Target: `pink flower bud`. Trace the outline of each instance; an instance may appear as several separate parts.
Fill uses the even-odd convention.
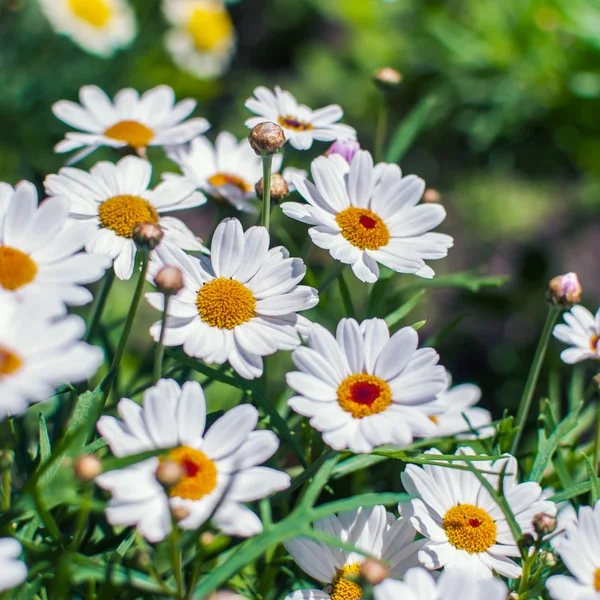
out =
[[[576,273],[570,272],[566,274],[554,277],[549,283],[548,293],[549,299],[553,304],[565,307],[570,307],[579,303],[581,299],[582,289]]]
[[[349,165],[351,163],[354,156],[360,149],[359,141],[347,139],[340,139],[335,141],[325,153],[326,157],[336,153],[344,158]]]

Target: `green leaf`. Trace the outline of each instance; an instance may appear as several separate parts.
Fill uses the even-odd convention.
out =
[[[590,478],[590,503],[593,507],[600,498],[600,483],[596,475],[594,467],[591,462],[589,458],[586,454],[582,453],[583,458],[584,462],[588,475]]]
[[[567,489],[557,493],[549,497],[548,499],[556,503],[559,503],[570,499],[590,491],[592,484],[592,480],[587,481],[578,483],[572,486]],[[597,477],[594,485],[600,485]]]
[[[408,115],[400,124],[396,130],[391,140],[386,156],[386,162],[391,163],[398,163],[402,158],[424,126],[436,101],[435,96],[428,96],[423,99]]]
[[[168,449],[160,448],[118,458],[110,458],[103,461],[102,466],[104,472],[121,469],[123,469],[132,465],[157,456],[164,455]]]
[[[483,276],[475,271],[465,271],[465,272],[436,276],[432,279],[420,280],[410,284],[401,287],[400,291],[404,292],[408,290],[423,288],[464,288],[475,293],[484,287],[499,287],[505,284],[509,278],[508,276]]]
[[[420,290],[407,301],[386,316],[384,319],[389,328],[392,329],[417,306],[425,294],[426,290]]]
[[[426,319],[414,323],[410,326],[416,331],[417,331],[423,327],[426,323],[427,321]]]
[[[412,497],[405,493],[368,493],[344,499],[332,501],[314,508],[312,512],[313,519],[316,520],[341,512],[351,511],[361,507],[367,508],[379,505],[395,505],[401,502],[406,502]]]
[[[46,421],[43,414],[41,412],[38,417],[39,426],[40,464],[44,464],[49,458],[51,454],[51,445],[48,432]]]
[[[358,548],[352,544],[347,542],[343,542],[339,537],[317,529],[309,529],[302,537],[312,539],[326,544],[330,547],[356,553],[369,558],[371,555],[367,552]],[[378,558],[377,556],[372,558]]]
[[[333,479],[337,479],[345,476],[357,471],[366,469],[378,463],[385,461],[388,457],[370,454],[372,455],[357,455],[349,458],[336,466],[332,473]]]

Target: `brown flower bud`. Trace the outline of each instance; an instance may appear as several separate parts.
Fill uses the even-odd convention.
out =
[[[165,460],[160,462],[159,466],[157,467],[155,475],[157,480],[165,487],[170,487],[178,483],[184,474],[182,467],[176,462],[169,460]]]
[[[532,546],[534,545],[535,541],[534,536],[530,533],[525,533],[519,538],[518,543],[520,548],[527,550]]]
[[[543,537],[551,533],[555,530],[557,521],[555,517],[546,513],[539,513],[534,516],[532,520],[532,524],[536,533],[539,537]]]
[[[400,83],[402,79],[402,75],[395,69],[389,67],[385,67],[377,70],[374,75],[374,82],[379,89],[385,92],[395,89]]]
[[[177,294],[184,286],[182,270],[175,266],[167,265],[160,269],[154,279],[154,283],[160,293],[171,295]]]
[[[389,569],[380,561],[373,558],[369,558],[360,566],[360,574],[367,582],[373,585],[377,585],[387,578],[389,577]]]
[[[556,276],[549,282],[548,291],[548,300],[554,304],[567,308],[579,303],[581,299],[582,289],[576,273],[570,272],[563,275]]]
[[[218,590],[209,596],[208,596],[207,600],[247,600],[247,597],[242,596],[231,590],[221,589],[223,590]]]
[[[190,510],[183,506],[175,506],[171,508],[171,513],[176,521],[181,521],[186,518],[190,515]]]
[[[136,225],[133,229],[132,236],[135,243],[139,248],[147,248],[152,250],[158,246],[163,237],[163,231],[156,223],[143,223]]]
[[[74,467],[75,474],[82,481],[88,482],[92,481],[101,474],[103,470],[101,461],[94,455],[89,454],[80,456],[75,462]]]
[[[272,201],[277,203],[284,199],[289,193],[288,185],[284,178],[279,174],[272,174],[271,178],[270,193],[270,197]],[[263,179],[261,178],[259,182],[255,186],[255,190],[257,197],[262,198],[264,187]]]
[[[423,195],[422,201],[425,203],[438,203],[441,199],[441,195],[437,189],[431,188],[427,188]]]
[[[285,134],[282,128],[274,122],[263,122],[255,126],[251,131],[248,138],[251,146],[257,155],[263,156],[275,154],[285,144],[286,140]]]

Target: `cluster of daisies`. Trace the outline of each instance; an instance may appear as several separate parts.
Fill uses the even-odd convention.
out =
[[[211,78],[219,76],[227,69],[234,54],[236,45],[235,29],[230,15],[223,0],[162,0],[162,11],[169,27],[164,37],[164,43],[175,64],[181,69],[201,78]],[[109,59],[118,51],[129,47],[135,40],[138,29],[135,13],[127,0],[38,0],[41,9],[56,32],[69,38],[87,52]]]
[[[244,228],[238,217],[221,220],[207,246],[173,212],[200,207],[210,199],[228,202],[232,210],[257,213],[256,187],[263,174],[263,160],[246,140],[221,131],[213,144],[205,134],[211,125],[203,118],[190,118],[197,104],[190,98],[177,103],[172,89],[163,85],[142,94],[123,88],[112,100],[99,87],[85,86],[77,102],[62,100],[53,105],[54,115],[73,128],[56,147],[58,153],[74,152],[70,165],[103,145],[128,154],[117,162],[99,162],[89,170],[68,166],[46,178],[42,203],[32,183],[0,184],[0,411],[3,418],[22,414],[30,404],[52,398],[61,384],[75,385],[95,377],[106,357],[91,343],[89,326],[67,310],[94,300],[86,285],[114,275],[123,281],[143,272],[151,284],[167,266],[182,274],[181,286],[171,296],[159,289],[146,295],[147,303],[166,316],[149,328],[152,339],[210,365],[223,365],[247,381],[263,375],[263,357],[289,350],[296,370],[287,373],[291,409],[306,418],[331,449],[365,455],[385,445],[404,449],[416,439],[450,436],[483,444],[496,434],[488,411],[477,405],[482,392],[473,384],[453,385],[434,348],[419,347],[419,334],[410,326],[391,332],[384,319],[341,319],[334,333],[302,314],[319,304],[318,291],[302,283],[307,267],[284,247],[273,245],[269,230],[261,225]],[[410,499],[398,506],[398,518],[380,506],[343,513],[316,523],[315,528],[336,537],[353,552],[305,539],[290,540],[285,546],[298,565],[324,589],[295,589],[288,599],[360,600],[363,595],[359,576],[371,558],[385,563],[390,571],[373,589],[375,600],[506,597],[505,580],[521,578],[524,555],[518,535],[538,536],[539,544],[548,543],[535,521],[540,515],[553,520],[558,509],[536,482],[518,483],[516,459],[509,455],[490,458],[464,446],[450,459],[435,449],[427,451],[428,465],[408,465],[401,478]],[[154,457],[97,475],[96,484],[111,493],[105,516],[114,527],[134,526],[149,542],[161,542],[177,527],[195,530],[207,523],[229,536],[250,537],[263,531],[263,521],[247,505],[290,487],[290,474],[264,465],[280,447],[276,434],[259,427],[259,412],[250,404],[239,404],[208,426],[206,399],[200,383],[160,379],[145,391],[142,404],[123,397],[114,416],[101,415],[96,428],[115,457],[124,458],[150,452]],[[298,195],[280,206],[284,215],[308,225],[309,238],[366,284],[378,281],[381,268],[431,279],[435,273],[426,261],[445,257],[454,240],[433,230],[446,218],[442,205],[420,202],[426,185],[418,176],[403,175],[398,165],[379,163],[357,144],[355,129],[339,122],[344,113],[337,104],[312,111],[284,90],[258,87],[245,106],[256,115],[245,122],[248,128],[275,122],[291,147],[303,152],[318,142],[332,142],[328,151],[311,162],[310,175],[283,163],[282,155],[274,155],[271,165]],[[595,549],[592,531],[600,531],[600,512],[583,510],[553,541],[574,577],[556,576],[547,585],[554,598],[563,600],[575,589],[600,590],[600,562],[572,563],[573,548],[584,543]],[[599,321],[576,306],[555,334],[575,346],[563,358],[569,362],[597,355]],[[121,0],[64,1],[72,11],[96,22],[131,18]],[[155,186],[147,147],[161,146],[181,172],[163,173]],[[15,539],[0,540],[0,558],[15,563],[21,550]],[[161,233],[159,243],[145,246],[137,231],[150,225]],[[27,570],[22,562],[11,566],[9,588],[23,580]],[[172,1],[173,11],[184,11],[197,2]],[[500,507],[490,490],[500,491],[506,503]]]

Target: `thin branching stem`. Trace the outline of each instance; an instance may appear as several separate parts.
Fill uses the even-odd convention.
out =
[[[271,207],[270,198],[271,178],[272,154],[262,155],[263,175],[263,203],[261,224],[268,230],[270,226],[270,217]]]

